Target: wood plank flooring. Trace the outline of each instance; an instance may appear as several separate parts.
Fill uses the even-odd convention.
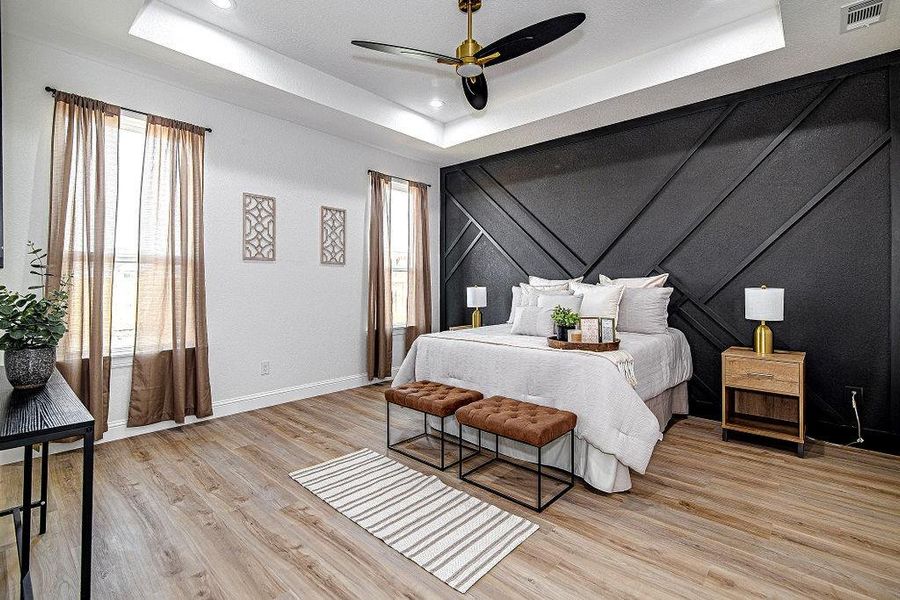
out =
[[[646,475],[635,475],[631,492],[606,496],[581,484],[541,515],[456,481],[454,472],[441,475],[446,482],[539,524],[542,528],[476,584],[467,595],[472,598],[781,598],[897,598],[900,594],[900,458],[813,443],[805,460],[789,451],[745,442],[722,443],[717,422],[689,418],[673,424],[656,450]],[[463,597],[324,504],[289,478],[288,472],[365,447],[384,452],[384,403],[378,386],[346,391],[96,446],[94,597],[102,599],[426,598]],[[34,538],[33,577],[37,598],[77,598],[80,451],[51,456],[51,502],[48,534]],[[18,598],[14,536],[9,517],[0,524],[0,598]],[[20,465],[0,466],[0,504],[7,506],[20,497]],[[428,468],[392,452],[392,457],[422,471]]]

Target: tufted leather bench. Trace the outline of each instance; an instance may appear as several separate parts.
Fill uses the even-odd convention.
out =
[[[452,415],[459,409],[468,404],[481,400],[484,396],[479,392],[428,381],[416,381],[386,390],[385,395],[387,402],[405,407],[439,417],[446,417]]]
[[[445,418],[452,416],[458,409],[484,398],[480,392],[424,380],[407,383],[384,391],[387,404],[387,447],[392,450],[430,466],[443,470],[458,463],[458,461],[447,464],[445,460],[445,435],[444,424]],[[391,429],[390,420],[392,404],[424,413],[425,433],[391,444]],[[431,436],[428,432],[428,415],[440,418],[440,463],[436,464],[406,451],[402,447],[422,438]]]
[[[500,396],[495,396],[463,406],[456,413],[457,421],[461,424],[534,446],[540,447],[573,430],[578,417],[573,413]]]
[[[574,413],[500,396],[494,396],[461,406],[455,415],[461,431],[464,426],[477,429],[479,433],[479,451],[481,447],[481,432],[497,435],[494,458],[465,473],[462,465],[469,457],[463,457],[460,445],[459,476],[463,480],[540,512],[574,486],[574,429],[578,419]],[[532,505],[469,478],[476,471],[482,469],[495,461],[522,466],[500,458],[499,454],[499,437],[505,438],[537,447],[537,479],[537,505]],[[542,472],[542,447],[566,434],[570,434],[570,479],[566,481]],[[565,488],[545,503],[542,499],[542,477],[566,484]]]

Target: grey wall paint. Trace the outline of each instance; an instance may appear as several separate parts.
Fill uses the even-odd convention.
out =
[[[807,350],[808,411],[811,435],[840,442],[855,440],[855,420],[843,387],[851,385],[865,387],[862,417],[868,443],[897,452],[900,429],[900,108],[900,51],[864,61],[442,170],[442,327],[468,322],[464,287],[484,283],[490,292],[485,324],[504,323],[510,310],[511,288],[532,275],[556,278],[584,275],[591,282],[601,273],[614,277],[668,272],[675,291],[670,306],[670,324],[684,331],[692,346],[695,374],[690,386],[691,413],[717,418],[720,408],[720,352],[730,345],[750,345],[755,324],[743,318],[743,288],[763,284],[786,287],[786,321],[772,325],[778,347]]]

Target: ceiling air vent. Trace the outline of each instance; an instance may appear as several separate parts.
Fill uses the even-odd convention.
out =
[[[883,19],[885,5],[887,0],[861,0],[841,7],[841,33],[844,33],[879,22]]]

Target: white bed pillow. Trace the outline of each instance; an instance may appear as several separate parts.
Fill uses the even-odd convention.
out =
[[[599,275],[599,285],[622,285],[628,288],[660,288],[664,286],[670,274],[667,273],[649,277],[611,279],[603,274]]]
[[[554,335],[555,328],[551,317],[553,310],[552,308],[543,308],[535,306],[523,306],[515,308],[515,315],[511,331],[512,334],[545,337],[549,337]]]
[[[514,323],[515,309],[520,306],[528,305],[537,306],[537,296],[546,292],[555,294],[566,295],[571,293],[568,289],[568,283],[564,282],[560,284],[545,286],[534,286],[524,283],[519,286],[512,287],[512,297],[510,315],[507,323]],[[529,296],[525,297],[525,288],[527,288]]]
[[[551,286],[563,284],[566,284],[569,289],[571,289],[572,284],[583,282],[584,276],[572,279],[555,280],[539,278],[541,277],[529,276],[529,285],[536,286]]]
[[[543,294],[538,297],[538,307],[543,308],[549,308],[554,309],[557,305],[570,310],[576,313],[580,313],[583,300],[583,296],[571,295],[557,295]]]
[[[507,323],[513,323],[515,316],[515,309],[522,305],[521,297],[522,291],[519,286],[512,286],[512,293],[511,308],[509,317]]]
[[[575,294],[583,296],[580,314],[583,317],[594,317],[618,319],[619,305],[625,288],[621,285],[608,285],[610,286],[577,284]]]
[[[527,284],[521,284],[521,299],[520,306],[538,306],[539,296],[546,295],[553,295],[558,296],[573,295],[573,291],[568,289],[567,283],[549,286],[534,286]]]
[[[654,334],[666,333],[668,325],[668,304],[674,288],[625,288],[619,307],[619,318],[617,324],[617,330],[631,333]]]

